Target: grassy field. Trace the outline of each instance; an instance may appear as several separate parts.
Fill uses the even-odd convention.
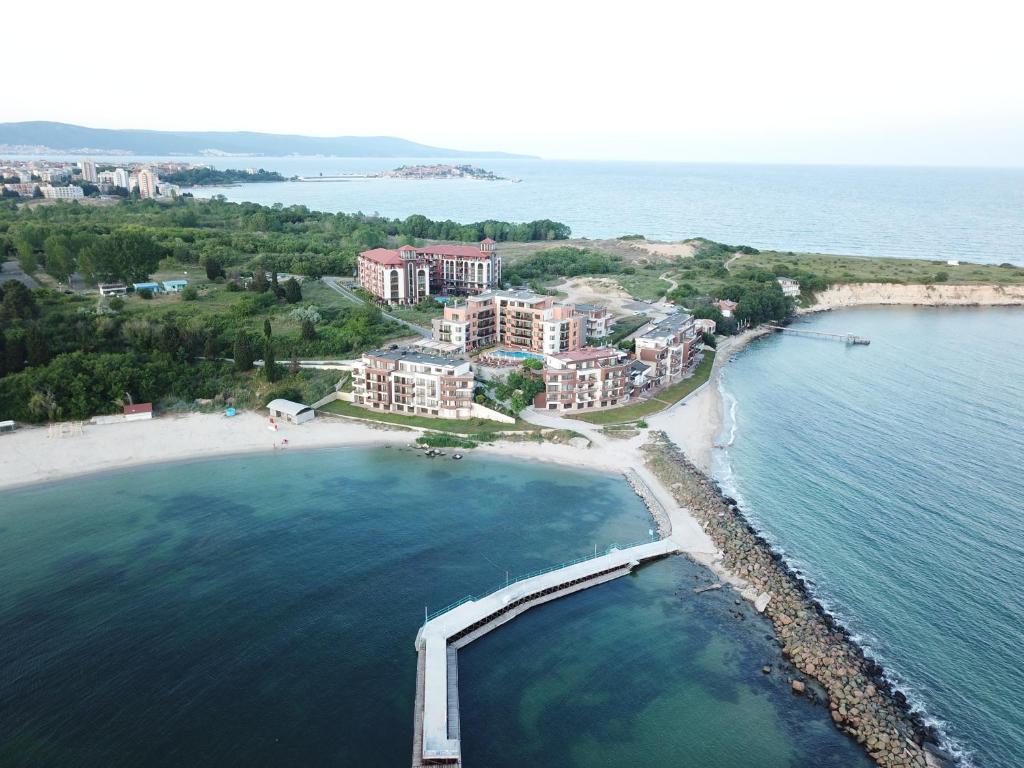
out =
[[[336,400],[319,409],[337,415],[377,421],[404,426],[468,435],[510,431],[534,431],[540,428],[517,419],[516,424],[506,424],[483,419],[474,419],[460,420],[431,418],[392,413],[387,413],[366,409],[345,401]]]
[[[433,319],[442,316],[444,309],[440,304],[436,304],[432,307],[423,307],[419,305],[411,306],[398,306],[388,309],[388,313],[405,321],[427,328],[431,328]]]
[[[636,314],[617,319],[610,335],[606,339],[601,339],[599,343],[607,345],[616,345],[626,337],[646,324],[650,319],[645,315]]]
[[[638,300],[647,301],[656,301],[662,299],[671,286],[667,281],[660,279],[660,275],[665,272],[664,267],[657,267],[653,269],[639,269],[633,274],[621,274],[612,276],[625,291]]]
[[[714,362],[715,352],[706,352],[704,358],[691,377],[662,390],[656,397],[619,407],[591,413],[567,415],[567,418],[576,419],[600,425],[620,424],[639,420],[657,413],[674,404],[691,393],[708,380]]]
[[[347,307],[358,306],[358,303],[337,292],[320,281],[307,280],[303,283],[302,288],[303,299],[301,304],[313,304],[319,307]]]
[[[771,270],[782,269],[790,265],[801,271],[809,271],[821,276],[831,283],[888,282],[923,284],[946,282],[953,284],[1001,284],[1024,283],[1024,268],[1009,265],[1003,266],[962,263],[957,266],[950,266],[943,260],[927,260],[783,253],[779,252],[763,252],[759,254],[741,256],[730,266],[733,270],[745,267],[763,268]]]

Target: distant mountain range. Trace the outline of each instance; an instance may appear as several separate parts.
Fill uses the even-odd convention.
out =
[[[194,132],[123,129],[98,129],[57,122],[34,121],[0,123],[0,150],[21,153],[65,152],[79,154],[188,155],[250,155],[265,156],[318,155],[344,157],[454,158],[459,157],[494,158],[527,158],[531,156],[492,151],[464,151],[430,146],[395,137],[379,136],[364,136],[317,137],[246,132]]]

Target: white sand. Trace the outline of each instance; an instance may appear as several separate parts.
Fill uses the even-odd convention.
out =
[[[281,450],[284,438],[293,449],[379,443],[409,443],[409,433],[373,429],[357,422],[322,419],[298,426],[287,425],[274,432],[268,430],[267,419],[254,413],[241,413],[231,419],[219,414],[191,414],[104,425],[85,424],[80,434],[66,424],[63,438],[46,427],[24,427],[12,434],[0,435],[0,489],[61,479],[77,475],[137,465],[249,452]]]
[[[720,341],[712,373],[706,385],[672,407],[646,420],[651,428],[665,431],[699,469],[707,473],[711,473],[712,455],[716,438],[722,426],[723,407],[719,384],[721,369],[729,359],[753,340],[765,334],[766,330],[754,329]]]

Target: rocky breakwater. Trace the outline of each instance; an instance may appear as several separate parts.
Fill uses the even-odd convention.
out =
[[[723,494],[717,484],[696,468],[663,432],[651,432],[651,439],[643,448],[648,468],[669,488],[680,505],[689,509],[721,552],[721,561],[717,564],[771,622],[784,655],[801,674],[790,683],[795,694],[814,695],[805,678],[814,679],[826,693],[834,725],[862,745],[877,764],[886,768],[927,768],[945,765],[949,757],[938,748],[935,734],[909,706],[903,694],[893,688],[879,665],[867,657],[842,626],[809,594],[804,583],[746,520],[734,501]]]

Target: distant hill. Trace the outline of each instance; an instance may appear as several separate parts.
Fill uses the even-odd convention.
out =
[[[46,149],[63,152],[102,154],[173,155],[219,155],[224,154],[277,156],[300,155],[320,155],[344,157],[398,157],[409,158],[430,157],[525,158],[530,156],[499,152],[475,152],[428,146],[400,138],[383,136],[362,137],[358,136],[317,137],[246,132],[192,132],[121,129],[98,129],[56,122],[34,121],[28,122],[0,123],[0,147],[41,150]]]

